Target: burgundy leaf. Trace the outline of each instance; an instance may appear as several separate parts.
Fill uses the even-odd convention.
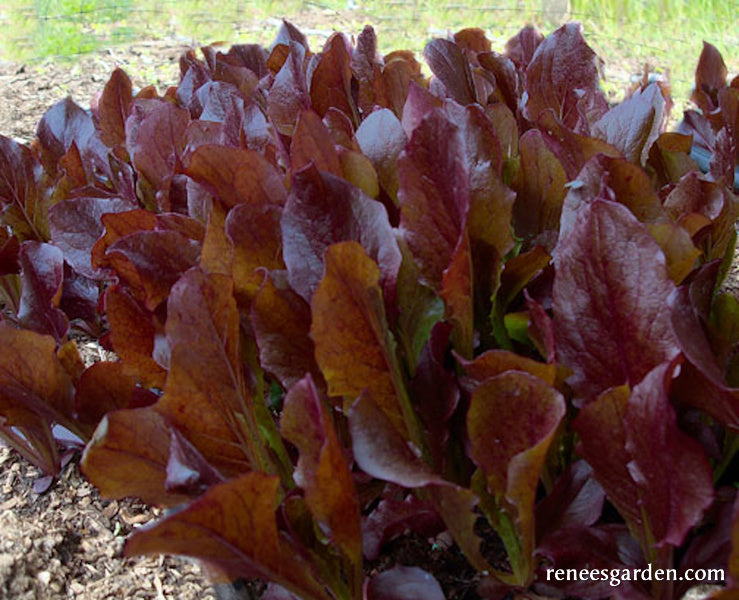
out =
[[[537,48],[544,41],[544,37],[534,26],[528,25],[519,31],[517,35],[510,39],[506,42],[505,51],[506,55],[515,63],[518,68],[525,71],[535,54]]]
[[[43,202],[36,184],[36,173],[41,170],[38,160],[27,146],[22,145],[7,137],[0,136],[0,201],[2,209],[0,221],[4,225],[9,226],[22,242],[27,239],[42,241],[48,239],[48,226],[45,221],[45,212],[42,208]]]
[[[309,373],[313,375],[314,381],[321,382],[322,377],[315,359],[315,347],[309,335],[311,319],[310,306],[290,288],[284,272],[273,271],[266,276],[251,305],[251,316],[255,339],[258,347],[261,366],[270,373],[276,376],[286,390]],[[318,383],[321,388],[326,385]]]
[[[739,389],[728,386],[723,372],[719,365],[699,316],[699,309],[691,298],[691,288],[685,285],[677,289],[669,298],[669,305],[672,313],[671,320],[678,343],[688,363],[684,366],[676,385],[676,392],[683,401],[704,411],[732,430],[739,430]]]
[[[125,123],[131,112],[133,99],[131,80],[122,69],[116,68],[111,75],[103,90],[97,105],[97,116],[101,139],[108,147],[123,146],[126,140]]]
[[[636,164],[645,165],[652,145],[658,137],[666,117],[665,112],[665,101],[662,95],[660,87],[656,84],[652,84],[643,90],[639,90],[620,104],[611,109],[592,126],[593,135],[602,139],[620,150],[626,159]]]
[[[475,89],[469,64],[458,44],[451,41],[439,38],[433,40],[427,44],[424,50],[424,57],[435,76],[443,83],[450,96],[462,105],[466,105],[476,102]]]
[[[298,116],[302,110],[310,108],[310,98],[306,83],[303,63],[306,57],[306,46],[290,40],[289,45],[290,50],[286,60],[277,74],[267,96],[267,112],[271,121],[279,133],[292,136]]]
[[[386,299],[391,307],[394,303],[395,293],[395,282],[401,261],[401,257],[394,231],[391,227],[384,206],[344,180],[327,173],[321,173],[315,167],[309,166],[294,175],[290,192],[282,217],[282,232],[283,254],[291,285],[306,301],[310,301],[324,272],[324,253],[330,245],[344,241],[357,241],[363,246],[370,257],[375,260],[380,268],[381,284]]]
[[[357,465],[368,474],[376,478],[395,483],[406,488],[422,487],[432,483],[443,484],[444,480],[434,473],[413,450],[397,429],[366,391],[355,402],[349,411],[349,429],[351,434],[353,454]]]
[[[624,206],[597,199],[583,209],[570,235],[558,244],[555,260],[556,271],[553,293],[554,320],[558,360],[573,371],[569,381],[579,398],[588,401],[606,389],[626,383],[635,385],[656,366],[673,358],[679,350],[672,329],[667,300],[674,287],[668,276],[662,251],[643,225]]]
[[[355,566],[361,565],[361,539],[359,499],[346,458],[331,416],[327,401],[319,394],[309,374],[290,388],[285,398],[280,424],[282,435],[298,448],[300,456],[294,475],[295,482],[305,491],[306,502],[321,527],[327,534],[331,541],[341,548]]]
[[[138,173],[151,188],[143,188],[139,181],[139,188],[143,193],[145,205],[159,208],[164,211],[171,210],[170,188],[173,177],[180,164],[185,144],[187,127],[190,120],[188,112],[169,102],[157,100],[135,101],[132,112],[126,122],[126,146],[132,162]]]
[[[297,123],[292,137],[290,149],[291,169],[292,173],[296,174],[303,168],[311,163],[319,170],[338,176],[342,175],[342,171],[338,153],[330,133],[317,113],[312,110],[304,110],[299,113]]]
[[[166,468],[166,478],[164,482],[164,489],[169,493],[181,494],[189,496],[198,496],[212,486],[225,480],[220,474],[178,430],[171,428],[170,433],[169,456]]]
[[[678,429],[674,410],[669,402],[667,391],[673,376],[674,364],[664,363],[651,370],[630,392],[627,386],[613,388],[582,409],[573,426],[581,439],[580,453],[592,466],[596,478],[603,487],[609,500],[613,503],[638,537],[646,551],[652,540],[658,545],[681,545],[688,531],[700,521],[704,511],[714,499],[711,468],[700,444]]]
[[[464,143],[459,129],[438,109],[430,113],[413,132],[413,136],[399,159],[400,184],[399,195],[401,210],[401,230],[421,270],[422,280],[436,290],[440,290],[444,271],[448,267],[465,226],[470,200],[468,173],[464,164]]]
[[[356,122],[356,107],[352,98],[351,82],[352,78],[350,51],[351,46],[343,33],[334,33],[329,37],[324,46],[323,52],[319,55],[318,63],[312,73],[310,80],[310,96],[313,109],[317,112],[320,117],[324,117],[330,108],[337,109]]]
[[[592,599],[608,597],[617,600],[647,600],[652,597],[637,581],[617,578],[627,569],[631,572],[634,568],[641,569],[647,567],[637,544],[625,525],[606,525],[597,527],[584,527],[561,529],[551,534],[537,550],[537,554],[548,559],[548,565],[539,569],[536,588],[546,594],[565,594],[577,597]],[[589,569],[597,570],[598,576],[597,580],[566,578],[567,569],[574,569],[577,573],[586,563]]]
[[[91,259],[92,248],[97,241],[104,233],[105,229],[101,219],[104,214],[123,212],[137,207],[118,197],[106,198],[82,197],[59,201],[49,209],[49,219],[51,238],[54,244],[62,250],[65,260],[80,274],[93,278],[103,277],[98,268],[92,268]]]
[[[37,126],[37,136],[40,146],[42,163],[49,174],[55,174],[59,160],[64,156],[73,144],[84,154],[87,147],[95,133],[95,129],[91,116],[76,104],[69,97],[57,103],[47,111]]]
[[[214,486],[187,507],[165,518],[149,528],[141,529],[128,540],[124,550],[127,555],[164,553],[188,555],[213,565],[232,578],[257,576],[278,583],[302,597],[314,600],[327,600],[332,597],[317,579],[310,566],[290,544],[280,536],[275,515],[278,499],[279,478],[254,470],[247,474]]]
[[[727,84],[728,71],[720,52],[711,44],[704,41],[701,54],[695,74],[695,87],[691,100],[706,114],[713,112],[718,106],[718,94]]]
[[[63,280],[63,255],[61,250],[52,245],[33,241],[27,241],[20,245],[19,260],[21,269],[22,289],[18,314],[18,318],[25,327],[39,333],[51,335],[59,342],[65,339],[69,328],[68,317],[58,308],[61,299]]]
[[[561,530],[574,527],[588,527],[596,523],[601,515],[605,498],[604,490],[592,475],[592,468],[584,460],[578,460],[567,467],[557,480],[555,485],[549,493],[536,507],[536,537],[539,544],[546,544],[546,537]]]
[[[364,600],[444,600],[445,596],[441,587],[435,578],[425,571],[417,567],[407,567],[399,565],[372,577],[367,584],[364,596]]]
[[[588,123],[584,121],[580,108],[583,102],[591,99],[604,98],[599,86],[602,62],[584,40],[581,25],[574,22],[563,25],[539,44],[530,62],[526,68],[525,87],[528,96],[522,113],[529,121],[536,122],[543,111],[547,109],[553,109],[556,118],[569,128],[579,133],[588,131]]]
[[[542,233],[559,230],[559,221],[566,192],[565,185],[567,177],[562,165],[556,157],[548,148],[540,131],[534,129],[527,132],[520,138],[519,147],[521,167],[513,184],[517,194],[513,210],[513,222],[517,235],[527,240],[534,240]]]

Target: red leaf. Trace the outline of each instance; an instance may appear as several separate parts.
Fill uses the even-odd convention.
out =
[[[154,403],[157,399],[156,395],[147,390],[137,387],[135,378],[126,372],[122,363],[102,361],[92,365],[86,369],[75,383],[76,392],[75,397],[75,404],[78,422],[82,425],[86,425],[90,435],[106,413],[120,409],[140,407]]]
[[[46,112],[37,127],[37,136],[40,148],[42,162],[47,172],[53,175],[57,172],[57,164],[71,147],[74,143],[83,156],[87,155],[88,146],[91,142],[91,138],[95,135],[95,128],[91,117],[68,97],[54,105]]]
[[[69,329],[69,319],[58,307],[61,299],[63,280],[63,255],[61,250],[52,245],[33,241],[26,241],[20,246],[19,259],[21,270],[22,290],[18,315],[19,321],[26,327],[39,333],[52,335],[59,343],[65,339]]]
[[[325,389],[322,376],[314,357],[315,347],[309,335],[311,318],[310,306],[290,288],[283,272],[273,272],[263,278],[263,282],[251,305],[251,316],[255,339],[259,350],[259,357],[262,368],[276,376],[286,390],[304,377],[306,373],[310,373],[321,388]]]
[[[52,423],[61,423],[68,427],[74,415],[72,382],[56,355],[56,342],[52,337],[0,324],[0,346],[3,350],[0,354],[0,435],[25,457],[47,473],[53,475],[59,474],[60,465],[56,447],[51,430]]]
[[[552,364],[545,364],[505,350],[489,350],[469,361],[457,358],[475,387],[488,379],[509,371],[519,371],[531,374],[551,386],[554,385],[556,374],[556,366]]]
[[[422,487],[432,483],[445,484],[444,480],[433,472],[413,450],[391,421],[368,392],[363,392],[350,409],[348,413],[354,458],[358,466],[366,473],[376,478],[408,488]]]
[[[537,47],[544,41],[544,37],[534,26],[528,25],[519,31],[517,35],[507,41],[505,48],[505,53],[520,69],[525,70],[528,66],[535,54]]]
[[[423,54],[433,73],[443,84],[450,96],[463,105],[467,105],[477,101],[475,89],[469,64],[458,45],[452,41],[440,38],[430,41],[426,46]]]
[[[176,231],[140,231],[123,237],[109,246],[105,257],[114,262],[118,274],[139,296],[148,310],[152,311],[168,297],[171,287],[187,269],[197,264],[201,249],[199,243]]]
[[[97,117],[99,121],[98,125],[102,142],[111,147],[125,144],[126,138],[126,132],[125,127],[126,121],[132,110],[133,97],[132,92],[132,84],[126,73],[121,68],[116,68],[104,88],[97,106]]]
[[[359,242],[371,258],[379,265],[381,277],[380,282],[386,299],[391,307],[395,297],[395,280],[402,261],[395,234],[389,223],[386,211],[382,204],[368,197],[361,191],[344,180],[327,173],[321,173],[314,167],[308,167],[294,175],[290,193],[282,217],[282,234],[283,254],[292,287],[309,303],[324,272],[324,254],[329,246],[338,242],[353,240]]]
[[[247,305],[253,300],[264,278],[262,270],[284,269],[280,223],[282,212],[279,206],[267,204],[242,204],[233,208],[226,217],[225,231],[233,246],[233,273],[235,292],[240,303]]]
[[[396,500],[392,498],[383,498],[374,510],[368,515],[363,524],[362,533],[363,554],[368,561],[376,560],[379,556],[384,543],[408,530],[418,531],[424,534],[439,531],[439,527],[442,523],[432,503],[419,500],[414,494],[410,494],[403,500]]]
[[[356,242],[344,242],[330,246],[325,255],[326,265],[325,274],[314,294],[311,307],[312,313],[311,336],[315,344],[316,360],[328,385],[329,396],[344,396],[348,407],[365,389],[399,432],[407,432],[407,396],[402,381],[395,353],[395,345],[388,327],[379,284],[379,269]]]
[[[444,600],[445,596],[441,587],[434,577],[425,571],[417,567],[408,567],[397,565],[388,570],[376,575],[369,580],[364,595],[364,600]]]
[[[120,410],[109,413],[102,420],[84,453],[81,465],[85,476],[91,480],[105,498],[120,498],[133,495],[148,503],[174,507],[190,499],[188,495],[166,490],[167,467],[170,457],[170,427],[161,415],[150,407],[130,410]]]
[[[586,402],[608,388],[626,383],[634,385],[656,366],[673,358],[679,350],[673,333],[666,301],[674,287],[668,276],[664,258],[660,248],[646,230],[624,206],[597,199],[583,209],[569,236],[558,244],[555,261],[556,271],[553,292],[553,307],[558,360],[574,372],[569,381],[578,396]]]
[[[105,312],[109,323],[111,342],[116,354],[122,359],[125,372],[137,378],[146,387],[163,388],[166,373],[164,368],[153,358],[156,337],[162,334],[152,315],[144,310],[128,293],[121,289],[118,284],[107,289],[105,296]]]
[[[290,50],[286,60],[277,74],[267,96],[267,112],[272,123],[280,134],[292,136],[300,111],[310,108],[311,104],[304,73],[304,64],[307,46],[290,40],[289,45]]]
[[[706,115],[711,114],[718,106],[718,93],[727,86],[728,71],[720,52],[711,44],[704,41],[702,50],[695,74],[695,87],[691,99]]]
[[[560,393],[539,379],[523,372],[510,371],[484,381],[472,393],[466,422],[470,443],[469,455],[486,476],[488,492],[495,497],[514,522],[521,549],[521,557],[529,566],[535,543],[534,505],[539,480],[548,449],[559,423],[566,413],[565,402]],[[522,414],[527,415],[525,420],[520,419]]]
[[[464,164],[464,143],[458,128],[450,122],[444,113],[437,109],[430,113],[414,131],[405,151],[399,158],[400,185],[401,227],[403,234],[421,270],[422,280],[436,290],[440,290],[443,273],[449,265],[465,225],[470,199],[468,174]]]
[[[126,122],[126,137],[127,149],[134,167],[145,183],[139,182],[139,188],[143,193],[145,205],[164,211],[171,211],[170,190],[172,179],[181,161],[186,139],[186,133],[190,118],[188,112],[165,100],[139,100],[134,103],[132,113]]]
[[[517,192],[513,210],[513,223],[518,236],[528,240],[536,240],[539,235],[549,231],[558,231],[563,202],[566,192],[565,185],[567,177],[562,165],[553,153],[548,149],[541,132],[537,130],[530,130],[520,137],[519,146],[521,167],[513,184]]]
[[[277,583],[306,600],[329,600],[331,597],[292,545],[280,537],[275,517],[279,481],[277,477],[255,471],[213,487],[186,508],[162,520],[152,527],[136,532],[128,541],[125,547],[126,555],[166,553],[191,556],[215,566],[233,578],[257,576]]]
[[[299,113],[297,124],[290,145],[291,170],[294,175],[303,168],[312,162],[316,169],[338,176],[343,175],[338,154],[331,135],[319,116],[312,110],[304,110]]]
[[[609,499],[617,508],[647,551],[653,540],[659,547],[668,544],[680,546],[689,530],[698,523],[713,499],[712,471],[702,447],[677,427],[675,413],[666,394],[675,366],[665,362],[652,370],[629,392],[628,386],[613,388],[582,409],[574,424],[575,429],[581,438],[580,454],[591,464],[596,478],[604,488]]]
[[[592,468],[584,460],[579,460],[570,464],[560,476],[551,491],[536,507],[536,538],[539,544],[546,543],[547,535],[556,535],[559,530],[575,527],[588,527],[596,523],[601,515],[605,498],[605,493],[602,487],[592,475]]]
[[[36,185],[36,174],[40,169],[40,164],[29,148],[1,135],[0,138],[0,203],[2,203],[2,211],[0,222],[9,227],[22,241],[29,239],[44,241],[48,236],[48,226],[45,221],[46,211],[42,208],[43,202]]]
[[[553,109],[557,119],[570,129],[580,132],[587,132],[588,124],[583,117],[582,104],[601,99],[605,107],[605,98],[599,88],[599,81],[603,63],[583,39],[581,24],[573,22],[562,26],[540,43],[526,69],[525,88],[528,96],[522,113],[529,121],[536,122],[540,114],[547,109]]]
[[[100,278],[101,274],[98,269],[92,267],[92,250],[99,238],[104,234],[105,228],[101,220],[104,214],[124,212],[136,208],[130,203],[118,197],[106,198],[82,197],[59,201],[49,209],[49,218],[52,242],[63,251],[65,260],[79,273],[88,277]]]
[[[340,33],[334,33],[327,40],[310,79],[310,96],[313,108],[320,117],[324,117],[330,108],[338,109],[354,121],[356,120],[356,109],[352,96],[351,84],[352,76],[350,64],[350,44],[344,35]]]
[[[321,528],[325,530],[330,540],[341,548],[355,566],[361,565],[361,538],[359,501],[350,470],[329,411],[327,400],[321,397],[311,378],[308,374],[290,388],[285,398],[280,424],[282,435],[297,447],[300,456],[294,475],[295,482],[305,491],[306,502]]]
[[[190,177],[202,185],[223,203],[225,207],[230,208],[242,203],[261,205],[267,204],[283,205],[287,194],[282,177],[272,164],[267,161],[261,153],[254,151],[207,144],[200,146],[190,155],[186,173]]]
[[[592,130],[594,136],[601,138],[621,151],[626,159],[636,164],[645,165],[652,145],[658,137],[666,119],[665,108],[665,100],[662,95],[660,87],[656,84],[652,84],[643,90],[638,90],[630,97],[610,110],[593,125]]]
[[[173,287],[168,302],[166,332],[171,353],[165,391],[155,408],[192,443],[212,465],[228,476],[248,471],[256,455],[254,433],[255,424],[254,409],[243,370],[239,339],[239,319],[230,279],[224,275],[206,274],[195,268],[186,272]]]

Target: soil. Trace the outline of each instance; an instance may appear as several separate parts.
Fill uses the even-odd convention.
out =
[[[33,490],[43,486],[42,473],[21,459],[0,441],[0,600],[53,600],[67,598],[82,600],[133,599],[178,600],[214,600],[215,596],[197,564],[181,558],[164,557],[120,558],[126,535],[159,516],[157,511],[132,500],[112,501],[102,499],[80,473],[77,459],[70,460],[58,481],[41,494]],[[153,83],[161,91],[176,83],[178,76],[178,57],[188,47],[176,41],[154,41],[113,48],[68,60],[48,61],[34,65],[0,62],[0,134],[25,142],[32,140],[38,120],[51,105],[69,95],[80,105],[87,108],[93,95],[101,90],[113,69],[119,65],[126,70],[137,89]],[[429,540],[410,538],[399,541],[392,555],[404,564],[420,564],[429,570],[445,571],[452,580],[442,580],[448,598],[471,598],[474,575],[463,574],[465,562],[445,553],[429,557]],[[727,286],[734,294],[739,294],[739,261],[735,260]],[[80,347],[87,360],[100,360],[99,349],[81,342]],[[467,577],[465,581],[453,579],[461,575]]]

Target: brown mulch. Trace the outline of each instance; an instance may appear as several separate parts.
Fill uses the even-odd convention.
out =
[[[120,558],[123,543],[129,533],[158,516],[158,511],[131,500],[119,501],[103,500],[81,474],[75,459],[67,465],[58,481],[46,493],[36,494],[32,486],[43,475],[0,442],[0,600],[51,600],[71,598],[82,600],[135,599],[175,600],[213,600],[214,596],[198,565],[185,559],[165,557]],[[161,91],[176,83],[178,75],[178,57],[187,47],[171,40],[139,43],[98,52],[69,61],[51,61],[30,65],[0,62],[0,134],[25,142],[33,139],[37,123],[47,108],[68,95],[84,107],[88,107],[92,96],[101,90],[113,69],[119,65],[126,70],[136,89],[153,83]],[[735,260],[726,288],[739,295],[739,261]],[[89,360],[99,360],[96,347],[80,342],[80,348]]]

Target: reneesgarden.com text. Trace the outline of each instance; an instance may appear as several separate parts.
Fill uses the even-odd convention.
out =
[[[547,581],[608,581],[611,586],[616,587],[624,581],[688,581],[712,583],[723,583],[725,579],[725,573],[723,569],[687,569],[678,575],[678,569],[653,569],[650,564],[647,568],[639,569],[591,569],[587,568],[575,569],[548,569],[546,577]]]

